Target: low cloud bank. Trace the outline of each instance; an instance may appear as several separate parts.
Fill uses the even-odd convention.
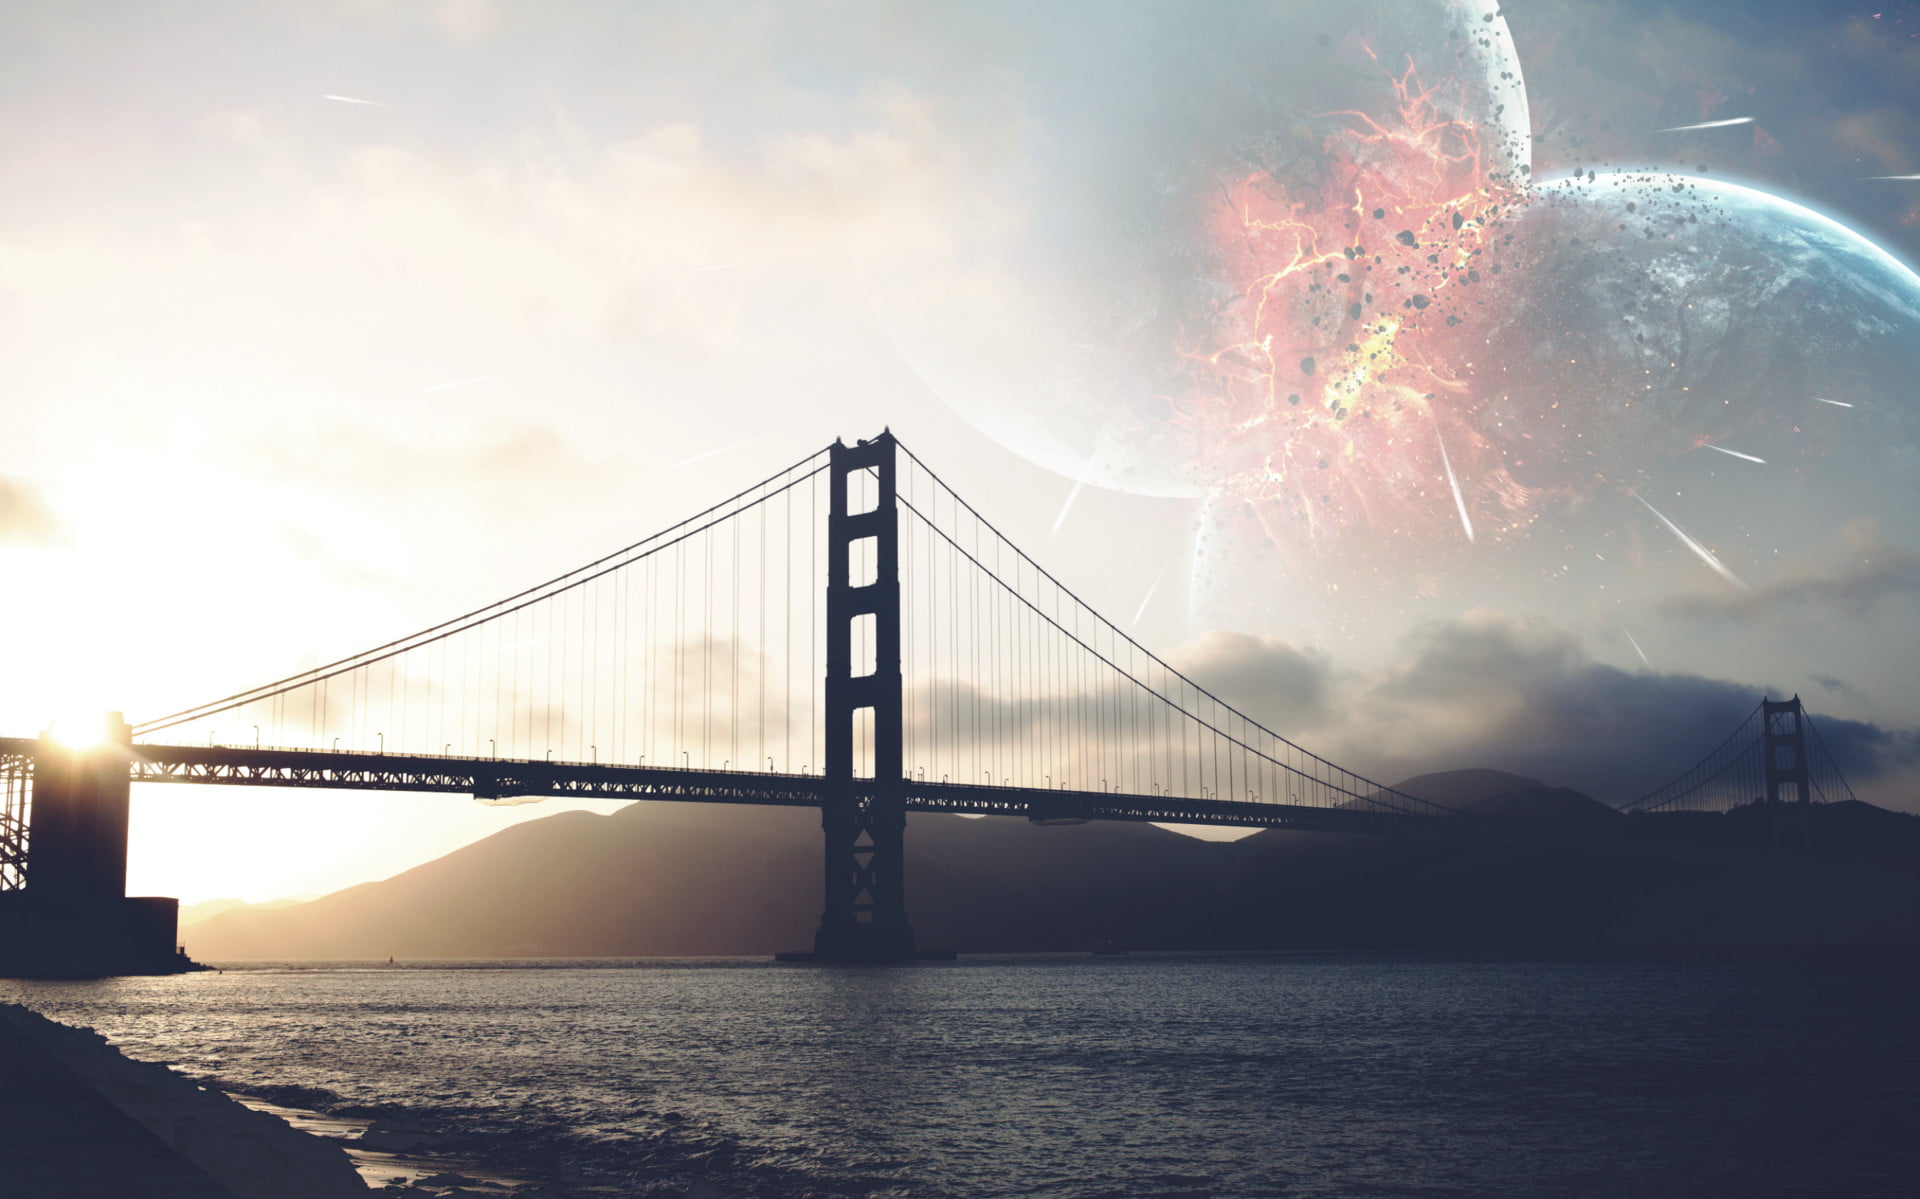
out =
[[[1207,634],[1180,654],[1180,664],[1200,682],[1269,726],[1315,751],[1385,781],[1434,770],[1492,767],[1576,788],[1610,802],[1628,801],[1661,785],[1698,761],[1735,729],[1765,694],[1783,697],[1779,688],[1687,674],[1624,670],[1593,660],[1575,637],[1501,616],[1480,615],[1425,625],[1408,636],[1396,665],[1373,674],[1346,674],[1282,641],[1227,634]],[[1824,716],[1814,713],[1819,738],[1863,798],[1892,803],[1896,782],[1920,766],[1920,731]]]

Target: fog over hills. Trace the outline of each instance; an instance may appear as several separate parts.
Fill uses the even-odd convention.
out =
[[[276,899],[255,904],[235,897],[223,897],[181,905],[178,918],[180,928],[185,928],[231,911],[271,909],[293,905],[312,897]]]
[[[1020,819],[915,814],[908,819],[908,905],[920,945],[968,952],[1085,950],[1110,941],[1141,949],[1364,948],[1634,949],[1660,946],[1920,942],[1920,856],[1858,861],[1825,853],[1736,862],[1616,855],[1269,829],[1231,843],[1201,841],[1145,824],[1105,823],[1043,828]],[[230,909],[191,927],[183,938],[200,960],[767,954],[810,947],[822,900],[819,816],[812,809],[640,802],[603,814],[567,812],[512,827],[398,876],[289,906]],[[1494,770],[1418,776],[1398,788],[1472,812],[1535,823],[1625,826],[1635,821],[1577,792]],[[1845,826],[1848,845],[1920,844],[1920,820],[1851,804],[1813,813],[1821,828]],[[1734,818],[1665,821],[1681,845],[1739,834]]]

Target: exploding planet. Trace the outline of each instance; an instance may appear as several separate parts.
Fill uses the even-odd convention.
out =
[[[1526,97],[1506,24],[1491,4],[1454,0],[1329,2],[1226,10],[1168,4],[1093,28],[1067,22],[1075,53],[1037,45],[1035,57],[1079,66],[1025,73],[1009,135],[956,149],[965,212],[930,229],[872,281],[876,309],[905,356],[940,395],[1000,443],[1070,478],[1137,493],[1198,499],[1202,508],[1187,599],[1196,624],[1283,630],[1303,640],[1380,635],[1380,617],[1478,608],[1562,614],[1599,596],[1616,609],[1699,583],[1738,589],[1767,581],[1781,555],[1806,555],[1844,530],[1876,547],[1906,536],[1920,446],[1908,386],[1920,359],[1920,278],[1868,240],[1806,207],[1735,184],[1650,171],[1532,180]]]
[[[1507,274],[1478,298],[1487,350],[1474,374],[1476,390],[1493,394],[1485,415],[1505,430],[1514,477],[1523,486],[1563,490],[1584,477],[1627,483],[1665,460],[1707,448],[1738,448],[1776,467],[1768,486],[1818,479],[1823,488],[1844,485],[1844,479],[1821,477],[1821,463],[1839,463],[1844,474],[1872,465],[1913,465],[1916,412],[1909,383],[1920,360],[1920,277],[1894,257],[1851,229],[1788,200],[1742,186],[1657,172],[1621,172],[1560,179],[1537,189],[1515,223]]]
[[[1244,432],[1317,416],[1338,424],[1355,413],[1354,395],[1375,383],[1431,391],[1425,372],[1436,353],[1417,330],[1398,335],[1522,192],[1530,151],[1526,98],[1504,19],[1483,0],[1325,0],[1242,8],[1164,4],[1058,30],[1068,45],[1032,49],[1037,58],[1080,66],[1041,72],[1023,95],[1016,135],[974,148],[962,164],[966,210],[870,280],[877,310],[903,354],[950,405],[1011,449],[1070,477],[1144,494],[1208,496],[1249,472],[1309,469],[1325,448],[1306,438],[1282,462]]]
[[[1437,430],[1426,455],[1410,443],[1396,474],[1425,477],[1425,487],[1391,493],[1351,461],[1334,463],[1324,503],[1371,503],[1374,511],[1339,544],[1318,543],[1311,576],[1274,566],[1306,541],[1275,496],[1232,486],[1212,497],[1199,574],[1203,604],[1245,618],[1254,591],[1290,606],[1296,619],[1337,618],[1338,605],[1316,601],[1345,587],[1393,588],[1459,609],[1478,605],[1565,610],[1606,588],[1622,604],[1712,580],[1733,589],[1768,583],[1781,554],[1798,562],[1865,526],[1882,552],[1902,552],[1920,496],[1920,413],[1911,381],[1920,370],[1920,276],[1872,242],[1823,215],[1779,197],[1735,184],[1649,171],[1582,174],[1537,185],[1506,217],[1471,281],[1439,294],[1461,338],[1437,373],[1448,383],[1420,401]]]

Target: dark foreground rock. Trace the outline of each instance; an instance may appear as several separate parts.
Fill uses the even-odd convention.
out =
[[[5,1140],[0,1191],[12,1199],[144,1196],[148,1199],[349,1199],[368,1192],[340,1147],[293,1130],[273,1116],[252,1111],[219,1092],[204,1089],[164,1067],[128,1059],[93,1032],[53,1022],[22,1006],[0,1003],[0,1136]]]

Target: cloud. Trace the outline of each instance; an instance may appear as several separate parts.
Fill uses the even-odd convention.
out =
[[[1682,771],[1719,742],[1749,714],[1760,697],[1753,686],[1687,675],[1624,671],[1592,660],[1572,636],[1503,617],[1478,616],[1426,626],[1410,636],[1405,662],[1368,681],[1348,705],[1349,738],[1373,728],[1381,740],[1376,746],[1353,745],[1359,753],[1370,749],[1408,773],[1485,766],[1536,777],[1615,801],[1634,798]]]
[[[1196,678],[1254,718],[1335,762],[1387,784],[1432,771],[1486,767],[1538,778],[1618,804],[1651,791],[1691,767],[1749,716],[1763,695],[1784,696],[1781,688],[1683,673],[1628,672],[1594,660],[1573,635],[1502,615],[1482,613],[1419,627],[1400,644],[1393,664],[1372,672],[1340,672],[1281,643],[1229,634],[1207,634],[1178,656]],[[1898,779],[1920,764],[1920,732],[1815,714],[1817,726],[1836,763],[1865,798],[1893,801]]]
[[[1811,714],[1809,719],[1815,736],[1808,752],[1816,779],[1821,776],[1820,763],[1829,757],[1847,781],[1859,791],[1869,792],[1859,797],[1873,799],[1883,788],[1880,784],[1906,784],[1884,787],[1895,792],[1895,797],[1877,796],[1884,802],[1897,803],[1899,794],[1911,794],[1912,773],[1920,766],[1920,730],[1883,728],[1871,723]]]
[[[346,9],[424,22],[451,42],[470,42],[485,38],[497,31],[502,14],[496,0],[347,0]]]
[[[59,530],[59,523],[38,487],[30,482],[0,476],[0,544],[44,544],[53,540]]]
[[[1848,523],[1834,540],[1839,552],[1833,561],[1789,563],[1774,580],[1742,590],[1719,589],[1689,593],[1667,599],[1661,606],[1667,614],[1698,622],[1753,621],[1784,614],[1817,611],[1827,616],[1862,617],[1888,599],[1920,592],[1920,556],[1887,543],[1874,521],[1863,519]]]
[[[1234,709],[1311,753],[1385,785],[1436,771],[1490,767],[1583,791],[1607,802],[1623,803],[1649,793],[1692,767],[1752,715],[1762,696],[1783,697],[1787,691],[1761,683],[1646,670],[1628,672],[1593,659],[1574,635],[1500,614],[1482,613],[1423,625],[1401,641],[1391,664],[1371,671],[1343,671],[1282,641],[1224,632],[1206,632],[1171,656],[1176,667]],[[1110,672],[1090,667],[1078,685],[1012,699],[944,679],[916,676],[908,694],[910,760],[935,777],[976,778],[986,764],[1013,762],[1012,771],[1080,785],[1100,778],[1143,789],[1155,779],[1182,778],[1181,760],[1197,763],[1204,778],[1217,743],[1194,723],[1166,720],[1167,708]],[[1823,744],[1862,799],[1898,804],[1906,777],[1920,768],[1920,732],[1813,713]],[[1149,671],[1147,680],[1191,714],[1284,758],[1290,756],[1265,737],[1171,678]]]
[[[1323,726],[1332,714],[1332,670],[1327,660],[1278,639],[1233,632],[1211,631],[1183,649],[1176,664],[1208,690],[1243,712],[1256,713],[1270,728],[1286,733]]]
[[[1412,635],[1406,662],[1366,681],[1349,697],[1346,718],[1349,739],[1376,728],[1391,741],[1371,748],[1405,772],[1483,766],[1502,769],[1579,789],[1611,802],[1627,801],[1655,789],[1694,764],[1746,719],[1763,694],[1783,696],[1781,688],[1682,673],[1627,672],[1593,660],[1572,636],[1503,617],[1480,616],[1428,626]],[[1817,721],[1836,762],[1856,785],[1887,781],[1920,762],[1920,731],[1889,729],[1865,722],[1820,716]],[[1351,751],[1364,755],[1370,747],[1355,742]]]
[[[488,432],[477,440],[470,431],[457,431],[432,442],[395,436],[369,424],[340,422],[279,437],[263,446],[276,476],[284,480],[299,479],[324,487],[410,498],[458,493],[463,486],[475,492],[464,503],[501,495],[517,509],[535,501],[557,510],[576,500],[576,495],[553,496],[554,491],[590,492],[616,470],[550,430],[530,425]]]

